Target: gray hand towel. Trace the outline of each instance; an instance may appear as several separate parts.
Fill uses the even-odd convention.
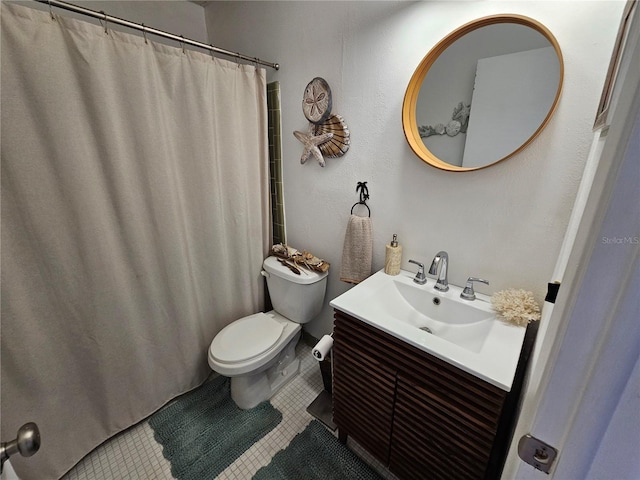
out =
[[[342,261],[340,273],[340,280],[349,283],[359,283],[371,275],[372,261],[372,225],[370,217],[362,217],[351,214],[348,224],[344,241]]]

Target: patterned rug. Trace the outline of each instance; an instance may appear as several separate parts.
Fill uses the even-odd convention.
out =
[[[267,401],[250,410],[240,410],[230,397],[230,384],[228,378],[220,376],[204,384],[200,387],[180,397],[151,416],[148,421],[154,432],[154,437],[163,447],[163,455],[171,464],[171,474],[179,480],[198,480],[214,478],[239,457],[245,451],[279,424],[283,415]]]
[[[380,476],[354,453],[345,446],[320,423],[314,419],[304,431],[295,436],[287,448],[278,452],[273,458],[270,464],[257,471],[252,480],[346,480],[380,480]]]

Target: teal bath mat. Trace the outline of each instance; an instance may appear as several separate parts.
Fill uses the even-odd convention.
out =
[[[295,436],[287,448],[278,452],[273,458],[270,464],[257,471],[252,480],[346,480],[380,480],[380,476],[354,453],[338,441],[339,440],[317,421],[313,420],[304,431]]]
[[[179,480],[192,480],[213,479],[238,458],[245,451],[280,423],[283,415],[267,401],[250,410],[240,410],[230,397],[230,387],[229,378],[217,377],[198,388],[180,397],[151,416],[149,422],[154,431],[154,437],[163,447],[163,455],[171,464],[171,474]]]

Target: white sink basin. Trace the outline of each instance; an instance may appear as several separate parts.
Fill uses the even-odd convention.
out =
[[[385,282],[372,297],[370,306],[380,309],[397,320],[417,329],[424,330],[438,337],[474,352],[480,352],[493,325],[494,315],[487,302],[481,301],[467,302],[458,297],[451,298],[433,289],[427,289],[414,283],[407,283],[405,278],[393,278],[390,282]]]
[[[435,280],[429,279],[426,285],[419,285],[413,282],[414,273],[403,271],[397,276],[390,276],[380,271],[330,302],[331,306],[374,326],[414,346],[462,369],[504,390],[510,391],[526,329],[507,324],[496,318],[487,296],[477,293],[476,301],[467,301],[460,298],[461,288],[450,284],[449,292],[440,292],[434,289]]]

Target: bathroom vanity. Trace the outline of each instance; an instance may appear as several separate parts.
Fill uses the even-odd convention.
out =
[[[512,432],[520,387],[534,332],[525,339],[526,328],[508,326],[510,346],[507,359],[504,352],[495,352],[494,361],[509,363],[510,381],[496,380],[489,370],[478,373],[468,364],[474,356],[482,365],[483,345],[491,344],[489,332],[480,346],[459,341],[454,344],[438,335],[446,335],[442,318],[407,300],[407,295],[415,295],[445,309],[444,316],[455,311],[455,297],[459,292],[457,287],[446,293],[433,293],[431,282],[426,286],[412,286],[411,272],[403,272],[396,278],[380,272],[331,302],[335,310],[333,358],[333,418],[339,429],[339,438],[345,443],[348,435],[402,479],[494,479],[499,477]],[[469,324],[453,325],[463,332],[467,328],[471,334],[479,332],[478,322],[500,322],[494,317],[473,318]],[[385,314],[378,308],[378,317],[366,312],[373,302],[373,295],[392,308]],[[394,299],[402,282],[412,291]],[[419,326],[427,318],[431,318],[429,332]],[[397,310],[399,328],[392,322],[393,310]],[[414,331],[406,327],[411,321]],[[466,316],[463,309],[457,315]]]

